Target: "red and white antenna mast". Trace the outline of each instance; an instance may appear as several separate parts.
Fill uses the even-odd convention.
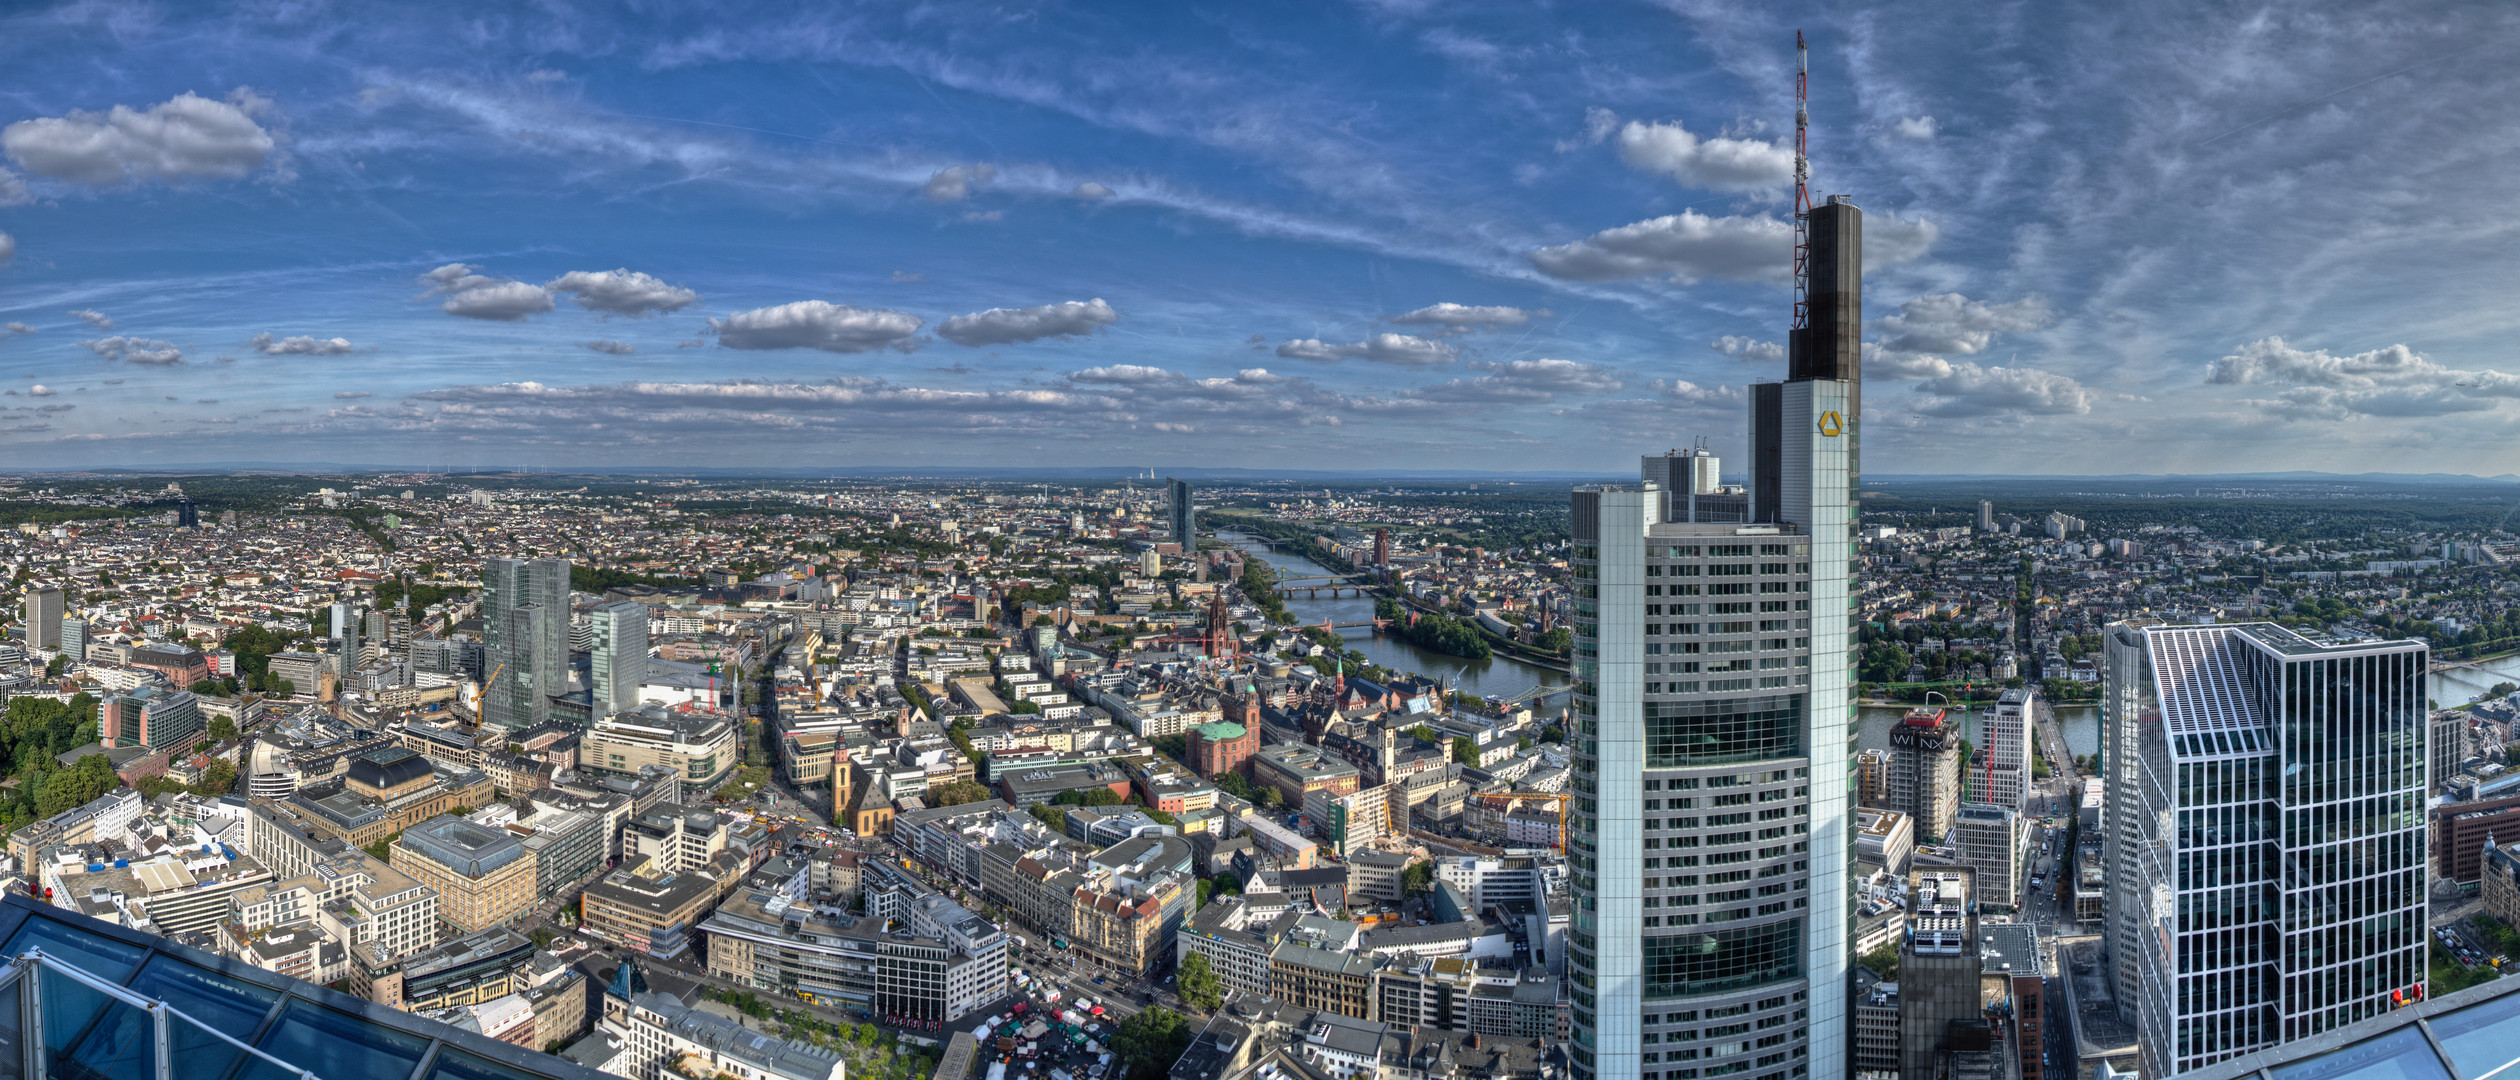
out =
[[[1794,143],[1794,178],[1795,184],[1793,273],[1794,281],[1793,330],[1806,328],[1808,316],[1808,274],[1809,252],[1808,218],[1812,207],[1808,187],[1807,131],[1808,127],[1807,91],[1808,75],[1808,46],[1803,34],[1797,30],[1796,109]]]

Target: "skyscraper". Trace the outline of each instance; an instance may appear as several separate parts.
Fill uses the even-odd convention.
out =
[[[2033,748],[2039,703],[2035,692],[2025,687],[2004,690],[1986,718],[1984,732],[1986,763],[1970,778],[1972,802],[1998,806],[2018,812],[2024,808],[2033,778]]]
[[[2134,735],[2141,833],[2135,938],[2111,943],[2138,956],[2138,1039],[2144,1075],[2164,1077],[2336,1030],[2420,997],[2426,980],[2426,646],[2418,640],[2321,645],[2274,624],[2148,627],[2135,677]]]
[[[484,559],[481,615],[485,630],[485,662],[490,667],[483,695],[482,720],[485,727],[526,728],[550,719],[552,697],[566,690],[569,562],[564,559]]]
[[[62,646],[61,627],[65,612],[64,592],[56,585],[29,586],[24,595],[25,642],[29,648],[58,650]]]
[[[361,628],[358,607],[352,602],[335,602],[329,608],[329,638],[337,643],[335,674],[347,685],[359,666]]]
[[[197,505],[190,498],[180,498],[177,505],[178,517],[178,527],[199,530],[198,510]]]
[[[1182,480],[1170,478],[1167,482],[1167,519],[1171,538],[1180,545],[1183,554],[1196,552],[1196,515],[1191,484]]]
[[[1665,1065],[1740,1074],[1741,1080],[1846,1076],[1849,1068],[1849,865],[1852,858],[1851,489],[1856,471],[1861,212],[1841,197],[1811,211],[1811,318],[1795,332],[1789,381],[1753,387],[1750,521],[1679,521],[1662,483],[1579,489],[1572,498],[1576,687],[1571,718],[1576,800],[1568,841],[1575,908],[1569,942],[1575,1075],[1581,1080],[1665,1076]],[[1735,1024],[1761,1035],[1733,1040]]]
[[[1986,500],[1981,500],[1978,505],[1978,512],[1977,521],[1979,532],[1992,534],[1995,530],[1994,511],[1993,502]]]
[[[2104,950],[2108,959],[2114,1003],[2120,1020],[2132,1024],[2137,1020],[2137,1003],[2141,995],[2139,942],[2149,901],[2137,890],[2123,885],[2141,880],[2140,854],[2143,842],[2137,719],[2143,711],[2144,689],[2149,680],[2145,631],[2150,619],[2110,623],[2102,633],[2099,770],[2104,782],[2103,819],[2103,861],[2107,880],[2122,885],[2104,892]]]
[[[597,606],[592,613],[593,640],[590,655],[592,706],[598,714],[636,709],[641,702],[640,689],[647,673],[649,610],[643,602],[623,600]]]

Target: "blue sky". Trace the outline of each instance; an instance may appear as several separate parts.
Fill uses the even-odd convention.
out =
[[[467,4],[72,4],[0,15],[0,438],[0,461],[45,466],[251,461],[503,465],[1150,465],[1618,470],[1637,453],[1705,437],[1738,447],[1744,384],[1779,377],[1788,292],[1792,35],[1812,35],[1815,188],[1850,195],[1868,212],[1867,469],[1876,472],[2520,471],[2509,188],[2520,136],[2509,116],[2520,13],[2496,6],[2227,8],[2172,2],[1871,7],[1669,2],[1518,5],[1395,1],[1357,4],[880,6]]]

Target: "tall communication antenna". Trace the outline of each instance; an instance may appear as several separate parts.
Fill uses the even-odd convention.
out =
[[[1794,217],[1794,299],[1792,328],[1798,332],[1808,325],[1808,278],[1810,247],[1808,221],[1811,209],[1808,186],[1807,127],[1808,46],[1803,34],[1798,29],[1794,161],[1795,198]]]

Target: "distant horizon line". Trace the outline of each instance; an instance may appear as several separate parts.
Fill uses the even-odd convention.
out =
[[[22,466],[0,470],[0,476],[91,474],[154,476],[266,474],[278,475],[422,475],[482,477],[605,475],[711,478],[776,477],[1057,479],[1161,481],[1168,478],[1223,480],[1380,479],[1539,482],[1627,479],[1627,472],[1560,470],[1295,469],[1280,470],[1216,467],[1080,466],[1052,467],[913,465],[770,468],[615,465],[484,466],[470,467],[333,463],[211,462],[184,466],[152,465]],[[2520,475],[2506,473],[2490,476],[2450,473],[2341,473],[2311,470],[2225,473],[1887,473],[1864,476],[1863,484],[2008,481],[2211,482],[2258,481],[2334,481],[2439,484],[2520,484]]]

